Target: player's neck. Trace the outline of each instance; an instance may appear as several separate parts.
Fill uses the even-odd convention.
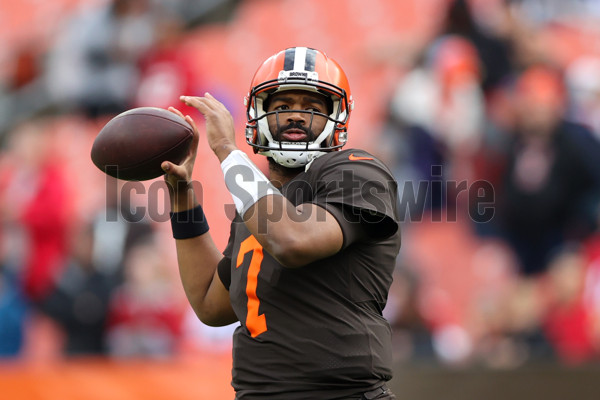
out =
[[[281,189],[283,186],[302,172],[306,169],[304,167],[294,168],[287,168],[282,166],[278,164],[270,158],[268,158],[269,162],[269,180],[276,188]]]

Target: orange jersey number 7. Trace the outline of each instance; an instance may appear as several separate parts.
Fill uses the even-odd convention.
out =
[[[247,276],[246,292],[248,300],[247,307],[246,326],[252,337],[256,337],[262,333],[267,331],[266,319],[264,314],[259,315],[260,300],[258,298],[256,293],[258,280],[258,276],[263,258],[263,248],[252,234],[241,243],[237,258],[236,268],[240,266],[243,262],[244,256],[247,252],[252,252],[252,255]]]

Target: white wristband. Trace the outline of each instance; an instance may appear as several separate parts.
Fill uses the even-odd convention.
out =
[[[239,150],[234,150],[222,161],[221,166],[224,175],[226,186],[231,194],[237,210],[242,217],[247,210],[261,198],[267,195],[281,195],[281,193],[273,186],[262,172],[257,168],[243,151]]]

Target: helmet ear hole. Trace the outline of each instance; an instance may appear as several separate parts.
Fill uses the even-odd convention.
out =
[[[262,107],[264,112],[268,112],[268,111],[270,104],[271,100],[271,96],[269,96],[267,95],[262,102]]]
[[[333,107],[334,109],[333,100],[329,97],[327,97],[326,100],[327,110],[327,114],[330,115],[333,113]]]
[[[335,146],[343,146],[347,141],[347,131],[345,130],[341,131],[336,132],[335,137]]]

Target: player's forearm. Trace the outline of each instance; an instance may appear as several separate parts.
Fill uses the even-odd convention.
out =
[[[337,221],[324,209],[312,204],[304,204],[296,208],[285,197],[276,195],[263,197],[250,208],[244,215],[245,224],[265,250],[285,267],[294,268],[303,266],[315,261],[332,255],[339,251],[343,243],[343,235]]]
[[[171,185],[167,184],[169,191],[170,203],[172,212],[179,212],[191,209],[197,206],[198,202],[196,198],[194,190],[191,183],[189,183],[177,188],[173,188]]]
[[[176,240],[177,258],[181,280],[186,294],[191,304],[194,309],[201,305],[206,295],[218,263],[221,257],[222,257],[213,245],[209,232],[201,236],[187,239],[182,239]]]
[[[192,238],[176,240],[177,256],[180,276],[185,293],[190,304],[201,321],[209,325],[221,325],[229,323],[229,318],[224,318],[227,309],[226,305],[221,305],[210,294],[210,289],[216,276],[215,272],[222,255],[216,247],[209,232],[204,235]]]
[[[181,281],[190,304],[201,321],[209,325],[219,326],[233,322],[231,309],[228,297],[221,294],[224,290],[217,291],[211,290],[215,285],[215,279],[219,280],[216,272],[217,266],[223,256],[214,243],[202,207],[198,205],[193,188],[189,184],[177,190],[169,186],[172,212],[171,219],[173,234],[176,241],[177,256]],[[218,285],[223,286],[219,281]]]

